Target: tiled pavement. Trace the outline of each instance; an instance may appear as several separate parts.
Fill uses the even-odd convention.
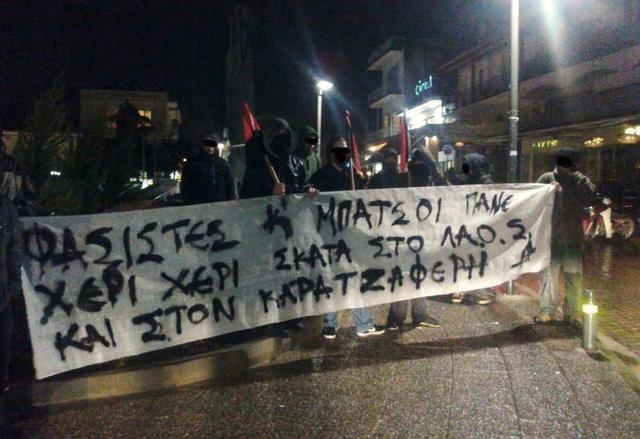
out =
[[[530,326],[510,310],[517,306],[526,313],[535,311],[534,301],[526,297],[500,297],[497,304],[485,307],[454,305],[435,300],[430,301],[430,312],[444,323],[442,328],[425,330],[406,328],[404,332],[362,339],[355,337],[353,327],[340,330],[337,340],[325,341],[318,336],[319,318],[307,324],[305,336],[293,340],[293,349],[269,364],[231,381],[67,409],[50,413],[34,414],[20,413],[18,424],[29,438],[104,437],[149,438],[220,437],[307,437],[340,438],[361,437],[508,438],[640,438],[640,396],[631,389],[609,363],[591,359],[579,347],[579,340],[563,326]],[[376,320],[383,321],[386,307],[378,307]],[[348,322],[348,313],[342,313],[342,321]]]
[[[597,318],[599,326],[603,332],[638,355],[640,355],[640,239],[635,241],[615,242],[599,242],[591,244],[586,247],[584,267],[584,289],[592,289],[595,293],[599,309]],[[517,280],[517,294],[527,293],[535,297],[539,290],[538,279],[536,275],[526,275]]]

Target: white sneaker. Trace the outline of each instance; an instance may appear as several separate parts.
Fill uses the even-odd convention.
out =
[[[457,304],[458,304],[462,303],[464,295],[461,293],[455,293],[451,294],[451,302]]]
[[[373,325],[375,326],[364,331],[358,331],[357,334],[358,337],[365,337],[384,334],[385,332],[385,328],[381,326],[375,325]]]

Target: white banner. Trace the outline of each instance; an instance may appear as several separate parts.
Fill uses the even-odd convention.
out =
[[[37,378],[41,378],[78,368],[262,325],[344,309],[372,306],[396,301],[495,286],[527,272],[538,272],[549,264],[553,191],[550,185],[522,184],[376,190],[325,193],[313,200],[301,196],[273,197],[204,205],[82,216],[25,218],[25,294]]]

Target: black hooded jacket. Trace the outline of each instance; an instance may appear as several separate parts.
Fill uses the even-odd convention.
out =
[[[472,172],[472,173],[469,177],[463,184],[493,184],[495,182],[490,174],[490,163],[484,155],[476,153],[471,153],[464,156],[464,160],[469,166]]]
[[[285,157],[280,157],[269,151],[266,146],[271,142],[275,134],[280,131],[291,131],[287,122],[277,118],[266,118],[259,121],[263,131],[255,134],[245,145],[246,159],[246,169],[240,194],[241,199],[263,197],[273,195],[274,182],[268,170],[265,157],[268,157],[281,183],[285,184],[287,194],[303,193],[308,186],[307,175],[303,163],[293,153],[292,148]]]
[[[184,205],[190,205],[233,200],[237,198],[236,196],[235,183],[228,163],[223,159],[217,156],[211,156],[202,150],[198,155],[187,161],[182,175],[181,186],[181,192]]]

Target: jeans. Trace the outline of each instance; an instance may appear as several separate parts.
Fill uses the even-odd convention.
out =
[[[412,323],[417,324],[425,320],[427,315],[426,311],[427,307],[427,299],[423,297],[405,301],[393,302],[390,307],[387,322],[387,326],[398,326],[403,323],[407,315],[409,303],[411,303],[411,307]]]
[[[367,308],[360,308],[358,309],[352,309],[352,315],[354,320],[356,324],[356,330],[360,332],[368,330],[374,327],[374,321],[372,316],[370,312]],[[324,327],[331,327],[337,330],[338,328],[337,312],[327,313],[324,317]]]
[[[582,296],[582,263],[583,251],[581,246],[564,246],[557,248],[552,248],[551,261],[550,266],[543,270],[540,277],[542,287],[541,298],[541,313],[546,314],[553,317],[559,313],[559,282],[560,270],[562,269],[564,275],[565,283],[566,300],[563,308],[564,315],[570,319],[578,319],[581,314]]]

